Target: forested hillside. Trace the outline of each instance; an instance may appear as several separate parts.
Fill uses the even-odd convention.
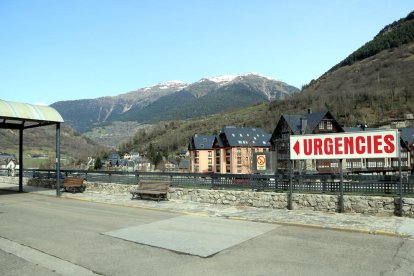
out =
[[[392,23],[384,27],[374,38],[374,39],[368,42],[363,46],[354,52],[341,62],[335,66],[331,68],[328,72],[332,72],[339,68],[344,66],[351,65],[355,62],[368,58],[377,54],[384,50],[399,47],[405,44],[412,43],[414,42],[414,12],[411,12],[408,16]]]
[[[301,90],[288,84],[252,73],[238,75],[230,75],[217,77],[205,78],[189,85],[179,81],[171,81],[144,88],[114,97],[103,97],[95,99],[90,99],[71,101],[64,101],[55,103],[51,106],[58,110],[66,122],[79,132],[83,133],[108,122],[121,121],[134,121],[141,124],[155,123],[166,120],[189,119],[231,110],[235,108],[244,107],[254,104],[275,99],[283,99],[288,97],[292,94]]]
[[[120,151],[128,151],[132,149],[145,150],[151,142],[164,151],[170,151],[186,147],[189,139],[194,133],[207,134],[217,133],[225,125],[261,127],[267,131],[272,132],[281,114],[303,114],[309,109],[316,111],[329,110],[341,124],[348,126],[354,126],[361,123],[365,123],[373,127],[387,124],[391,121],[403,119],[405,113],[414,113],[414,43],[413,12],[406,17],[383,28],[375,38],[353,53],[318,79],[312,81],[302,89],[302,93],[297,93],[287,99],[278,100],[204,118],[190,121],[175,121],[158,124],[152,131],[140,130],[135,137],[121,147]]]
[[[107,150],[88,139],[78,134],[68,127],[63,125],[61,132],[61,151],[62,159],[66,160],[62,163],[63,167],[67,168],[71,166],[76,166],[82,163],[84,164],[88,158],[98,155]],[[34,154],[43,155],[47,155],[53,164],[54,162],[56,147],[56,140],[55,135],[56,131],[55,126],[44,126],[44,127],[28,129],[24,131],[23,141],[24,143],[23,151],[25,159]],[[0,152],[4,152],[17,154],[19,145],[19,135],[18,131],[6,129],[0,129],[0,139],[1,143],[0,148]]]

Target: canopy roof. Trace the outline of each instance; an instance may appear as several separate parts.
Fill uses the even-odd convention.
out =
[[[0,128],[28,128],[52,124],[60,123],[64,122],[64,121],[60,114],[53,108],[48,106],[44,106],[28,104],[24,103],[12,102],[0,100]]]

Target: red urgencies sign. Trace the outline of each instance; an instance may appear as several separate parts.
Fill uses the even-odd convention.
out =
[[[305,159],[333,159],[368,158],[385,158],[398,157],[399,152],[399,138],[398,131],[394,130],[386,130],[382,131],[361,132],[349,133],[337,133],[318,135],[298,135],[290,136],[290,158],[298,160]]]

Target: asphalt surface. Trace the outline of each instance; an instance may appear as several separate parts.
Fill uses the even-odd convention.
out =
[[[108,194],[84,191],[84,193],[73,193],[61,192],[61,198],[66,198],[117,205],[179,213],[214,217],[223,217],[233,219],[301,226],[334,230],[358,232],[363,233],[381,235],[385,235],[414,238],[414,219],[405,217],[389,216],[376,216],[367,214],[345,213],[330,213],[309,211],[246,207],[240,206],[231,206],[201,203],[187,201],[173,200],[159,202],[150,200],[131,200],[130,194]],[[34,187],[26,186],[25,191],[33,193],[51,196],[56,196],[56,191]]]
[[[131,200],[128,194],[110,195],[86,192],[81,194],[63,193],[61,198],[55,198],[55,191],[25,187],[26,193],[0,192],[0,275],[195,275],[373,275],[414,275],[414,247],[412,219],[395,217],[380,217],[351,214],[329,214],[317,212],[305,212],[256,208],[243,208],[175,201],[153,201]],[[184,254],[160,245],[150,245],[145,237],[142,241],[133,241],[108,235],[108,233],[135,233],[152,225],[157,229],[172,229],[171,234],[175,238],[177,233],[186,234],[176,241],[184,244],[184,240],[192,234],[191,228],[209,233],[218,227],[229,227],[222,234],[238,232],[238,227],[233,221],[262,223],[275,225],[268,230],[220,249],[215,253],[205,258],[190,253]],[[185,227],[176,226],[181,221]],[[151,231],[141,233],[148,235]]]

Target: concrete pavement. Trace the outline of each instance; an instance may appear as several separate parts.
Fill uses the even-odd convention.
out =
[[[63,192],[60,198],[66,198],[139,208],[172,212],[183,214],[188,214],[198,216],[221,217],[232,219],[300,226],[335,230],[356,232],[379,235],[385,235],[414,238],[414,219],[410,218],[393,216],[378,216],[350,213],[338,214],[340,213],[328,213],[311,211],[285,210],[236,206],[231,206],[211,204],[174,200],[157,202],[149,200],[130,200],[130,194],[109,194],[97,193],[85,191],[84,193],[69,193]],[[37,187],[25,186],[23,191],[49,196],[56,196],[56,191]],[[17,186],[8,186],[7,189],[17,189]]]
[[[162,202],[130,200],[129,195],[77,194],[65,194],[60,198],[55,198],[55,191],[38,189],[32,189],[32,193],[18,193],[0,190],[0,275],[51,275],[55,273],[68,275],[209,275],[414,275],[414,239],[380,235],[370,235],[345,231],[323,231],[324,225],[309,227],[295,227],[300,220],[310,216],[291,211],[285,211],[287,218],[297,218],[294,223],[278,223],[282,215],[270,212],[268,216],[277,223],[255,223],[246,220],[266,219],[264,213],[272,210],[209,205],[186,202]]]

